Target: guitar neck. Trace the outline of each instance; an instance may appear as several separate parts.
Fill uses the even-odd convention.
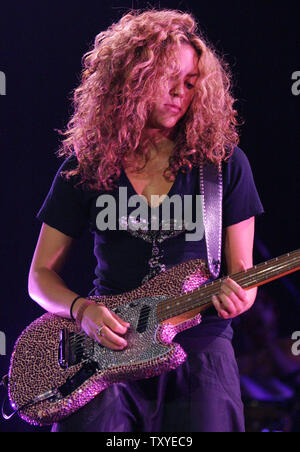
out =
[[[296,271],[300,269],[300,249],[259,264],[249,269],[230,275],[231,280],[232,279],[245,289],[250,289],[262,285]],[[170,299],[159,301],[157,309],[158,320],[162,322],[173,317],[175,317],[198,308],[204,309],[212,305],[211,297],[220,292],[220,286],[225,278],[218,279],[188,293]]]

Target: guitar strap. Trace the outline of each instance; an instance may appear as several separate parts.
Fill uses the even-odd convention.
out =
[[[222,225],[222,198],[223,192],[222,169],[221,163],[217,166],[211,163],[201,161],[199,170],[200,174],[200,194],[204,196],[203,201],[203,218],[209,271],[214,279],[218,278],[220,272],[221,264]]]

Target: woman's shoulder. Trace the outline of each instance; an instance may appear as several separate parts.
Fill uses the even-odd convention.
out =
[[[235,146],[232,151],[231,156],[223,161],[223,173],[225,177],[227,176],[231,178],[241,176],[251,175],[252,171],[248,156],[246,154],[239,146]]]
[[[226,162],[228,163],[242,165],[248,162],[249,162],[248,158],[246,154],[239,146],[235,146],[232,151],[228,159],[225,160],[225,164]]]

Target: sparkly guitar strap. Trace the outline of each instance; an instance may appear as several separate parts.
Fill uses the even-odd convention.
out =
[[[203,204],[203,216],[207,254],[209,270],[214,279],[219,276],[221,265],[221,254],[222,232],[222,194],[223,190],[222,185],[222,169],[221,162],[217,168],[215,164],[201,162],[200,167],[200,194],[204,195]]]

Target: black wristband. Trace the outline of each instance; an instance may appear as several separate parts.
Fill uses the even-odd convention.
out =
[[[70,316],[73,321],[77,321],[76,320],[73,315],[73,308],[76,302],[79,298],[85,298],[81,296],[77,296],[73,301],[70,308]]]

